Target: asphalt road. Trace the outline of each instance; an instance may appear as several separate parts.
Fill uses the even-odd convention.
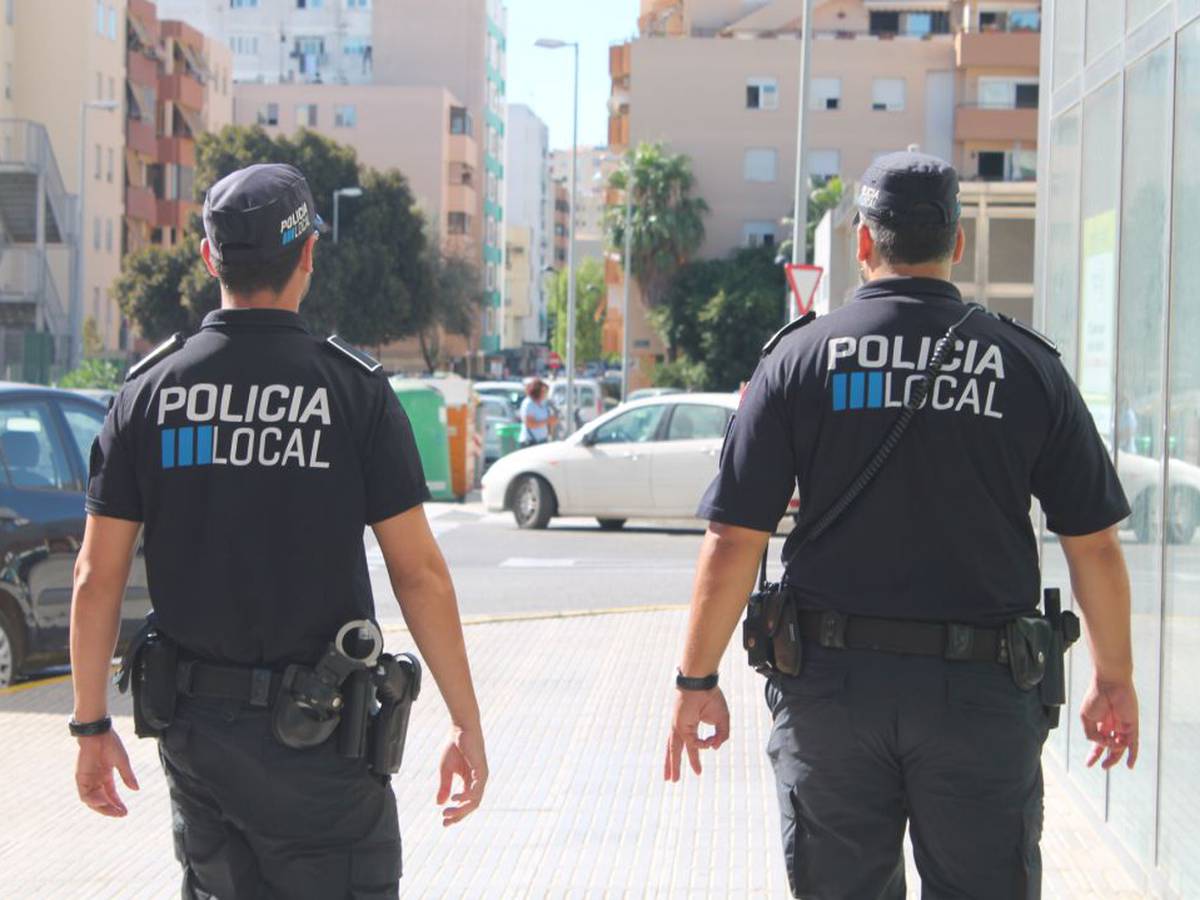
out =
[[[621,532],[602,532],[594,519],[555,519],[545,531],[518,530],[510,514],[487,514],[480,504],[428,504],[427,514],[451,570],[463,616],[485,616],[619,607],[687,604],[704,526],[702,522],[669,522],[631,521]],[[380,622],[400,621],[380,553],[368,530],[368,559]],[[777,563],[783,537],[773,539],[772,557]]]

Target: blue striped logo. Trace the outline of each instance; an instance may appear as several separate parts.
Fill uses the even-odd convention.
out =
[[[835,373],[832,378],[832,410],[836,411],[884,408],[884,373],[876,371],[870,372]]]
[[[161,433],[161,459],[163,469],[209,465],[213,462],[213,426],[184,427],[164,429]]]

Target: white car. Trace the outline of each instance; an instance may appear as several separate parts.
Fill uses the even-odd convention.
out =
[[[719,455],[727,425],[738,404],[737,394],[678,394],[631,402],[600,416],[566,440],[524,449],[498,460],[483,478],[483,500],[490,511],[511,510],[520,528],[544,528],[553,516],[589,516],[597,518],[603,529],[620,529],[628,518],[694,519],[703,493],[717,473]]]

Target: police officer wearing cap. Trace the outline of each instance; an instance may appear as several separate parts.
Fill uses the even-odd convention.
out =
[[[769,342],[728,433],[717,475],[698,512],[711,523],[701,551],[664,767],[667,780],[680,779],[683,754],[698,775],[701,750],[719,748],[729,737],[729,714],[715,675],[774,529],[798,487],[801,518],[784,545],[782,586],[765,586],[750,602],[743,645],[769,677],[765,693],[775,724],[767,747],[777,778],[789,882],[794,896],[809,898],[904,898],[903,834],[909,826],[924,897],[1029,898],[1040,896],[1041,748],[1061,702],[1061,654],[1072,639],[1072,613],[1039,612],[1038,547],[1029,512],[1036,496],[1066,555],[1077,603],[1084,616],[1096,676],[1080,709],[1086,736],[1095,744],[1088,763],[1136,761],[1138,709],[1132,679],[1129,586],[1116,527],[1130,512],[1110,459],[1081,396],[1048,341],[1032,330],[964,302],[949,278],[963,251],[957,174],[946,162],[908,151],[883,157],[866,172],[858,198],[857,255],[865,282],[846,306],[822,318],[798,319]]]
[[[136,720],[156,722],[160,754],[170,791],[176,848],[187,898],[260,898],[397,897],[401,863],[396,801],[388,780],[361,756],[348,759],[342,737],[328,736],[327,723],[338,723],[348,682],[322,684],[320,672],[374,671],[331,646],[347,622],[380,644],[364,547],[364,526],[374,531],[402,612],[448,706],[454,729],[442,757],[438,797],[445,825],[459,822],[479,805],[488,775],[481,725],[451,580],[422,508],[429,495],[409,423],[377,362],[340,341],[311,336],[297,312],[313,276],[319,219],[305,177],[290,165],[257,165],[232,173],[212,187],[205,200],[202,255],[208,271],[221,282],[222,307],[206,316],[196,336],[172,339],[132,369],[91,451],[85,538],[77,560],[71,629],[78,796],[103,816],[125,816],[127,809],[114,784],[114,769],[130,790],[139,786],[107,712],[106,690],[129,567],[141,534],[156,623],[144,645],[146,660],[170,657],[168,675],[148,661],[134,671]],[[463,788],[450,799],[456,776]]]

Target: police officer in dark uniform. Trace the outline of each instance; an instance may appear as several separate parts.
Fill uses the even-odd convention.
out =
[[[140,637],[132,673],[138,729],[157,735],[172,802],[177,856],[184,868],[184,897],[260,898],[396,897],[401,868],[396,802],[387,777],[344,732],[354,696],[361,712],[374,703],[357,688],[384,672],[370,584],[363,540],[364,526],[372,525],[404,616],[448,706],[454,728],[442,760],[438,804],[448,804],[455,775],[464,785],[442,812],[445,824],[455,824],[479,805],[488,773],[482,734],[453,588],[421,506],[429,497],[409,422],[376,361],[336,339],[311,336],[297,313],[311,280],[319,219],[304,175],[288,165],[257,165],[233,173],[211,188],[204,203],[203,261],[221,284],[222,308],[206,316],[198,335],[168,342],[132,369],[91,452],[85,537],[76,568],[71,630],[75,701],[71,731],[79,740],[77,787],[84,804],[107,816],[127,814],[112,780],[115,768],[128,788],[138,788],[127,757],[107,715],[106,688],[130,563],[141,528],[155,627]]]
[[[745,645],[754,660],[769,646],[767,698],[775,722],[768,749],[777,778],[789,880],[794,896],[817,898],[902,898],[905,894],[902,840],[909,825],[925,897],[1039,897],[1042,794],[1040,751],[1061,699],[1061,657],[1073,615],[1039,611],[1038,547],[1029,512],[1035,496],[1065,551],[1079,608],[1085,616],[1096,675],[1081,710],[1085,733],[1095,745],[1088,764],[1137,758],[1137,704],[1132,681],[1129,584],[1115,527],[1130,510],[1088,410],[1049,341],[1025,327],[964,303],[949,276],[963,252],[957,174],[942,160],[910,152],[884,156],[866,172],[858,197],[857,256],[866,281],[842,310],[793,322],[768,344],[727,436],[718,475],[699,508],[711,524],[701,553],[663,774],[678,781],[684,751],[698,774],[700,750],[717,748],[728,738],[729,714],[715,674],[772,533],[796,487],[803,503],[800,521],[785,543],[783,584],[757,593],[746,622]]]

